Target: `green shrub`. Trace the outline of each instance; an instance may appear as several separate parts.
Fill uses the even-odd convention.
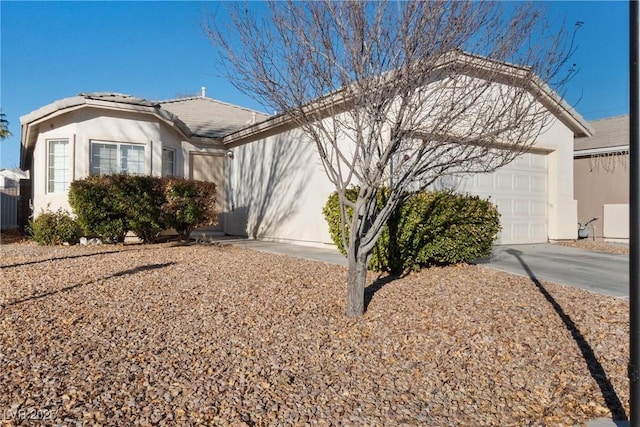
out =
[[[69,203],[77,217],[81,227],[86,234],[98,236],[108,242],[122,242],[128,229],[126,213],[121,210],[114,195],[116,192],[113,176],[91,176],[84,179],[72,182],[69,191]]]
[[[494,239],[500,230],[499,213],[493,204],[476,196],[455,194],[450,192],[422,192],[410,196],[396,210],[383,229],[372,253],[369,269],[397,273],[437,264],[450,264],[472,260],[490,253]],[[347,254],[342,245],[340,229],[340,215],[337,193],[333,193],[323,211],[329,224],[331,237],[342,253]],[[382,206],[387,190],[383,189],[378,192],[379,205]],[[348,200],[355,200],[357,189],[350,189],[347,193]]]
[[[164,192],[166,201],[162,209],[166,224],[176,230],[182,240],[186,240],[193,229],[202,225],[211,225],[215,224],[216,218],[216,187],[214,183],[208,182],[189,180],[178,178],[167,178],[165,182]]]
[[[343,245],[341,229],[341,216],[338,192],[335,192],[330,195],[326,204],[323,209],[323,213],[329,225],[329,231],[332,239],[341,253],[347,257],[347,248]],[[388,226],[385,226],[373,250],[369,265],[369,269],[378,271],[387,270],[397,271],[392,269],[387,265],[388,255],[388,251],[385,245],[389,240]],[[346,211],[347,218],[344,225],[345,241],[348,242],[348,237],[351,219],[353,214],[353,210],[347,206]],[[352,187],[346,190],[345,195],[347,199],[353,202],[357,199],[359,187]],[[380,189],[377,194],[379,207],[381,207],[385,200],[386,189]]]
[[[163,178],[144,176],[121,175],[93,176],[72,183],[69,192],[69,202],[74,211],[83,230],[89,235],[96,235],[110,242],[122,242],[126,233],[132,231],[145,242],[153,242],[161,231],[170,228],[175,228],[182,238],[186,239],[193,228],[202,225],[215,223],[216,215],[216,188],[214,183],[187,180],[179,178]]]
[[[28,228],[31,238],[39,244],[44,245],[57,245],[65,243],[73,243],[78,240],[79,230],[77,221],[71,217],[69,213],[61,209],[55,212],[47,211],[43,211],[34,219],[29,222]]]
[[[333,192],[329,197],[328,200],[323,209],[324,216],[329,225],[329,230],[331,237],[338,249],[343,255],[347,256],[347,248],[343,245],[341,229],[341,221],[340,200],[337,192]],[[347,216],[344,227],[345,242],[348,242],[348,239],[350,223],[353,212],[352,208],[347,207]],[[357,199],[359,189],[356,187],[352,187],[347,189],[345,194],[347,199],[353,202]]]
[[[131,231],[139,238],[145,242],[152,242],[163,229],[167,228],[163,221],[161,208],[165,201],[161,179],[156,177],[146,176],[136,176],[120,174],[110,176],[113,200],[117,211],[123,214],[127,231]]]
[[[419,266],[435,264],[450,264],[469,261],[490,254],[493,243],[500,228],[499,214],[496,207],[492,203],[477,196],[456,194],[448,192],[417,193],[408,199],[400,208],[400,214],[396,216],[398,222],[397,229],[398,250],[405,267],[414,269]]]

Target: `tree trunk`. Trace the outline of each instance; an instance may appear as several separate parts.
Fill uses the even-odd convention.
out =
[[[354,250],[349,252],[348,265],[347,292],[348,290],[346,314],[350,317],[358,317],[363,315],[364,311],[364,291],[365,287],[368,263],[367,262],[368,258],[366,253]]]

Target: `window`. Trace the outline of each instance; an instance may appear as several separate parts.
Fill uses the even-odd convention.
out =
[[[69,139],[54,139],[52,140],[47,140],[47,193],[59,193],[66,192],[69,187],[71,173],[70,168]]]
[[[120,173],[124,173],[132,175],[143,175],[145,172],[145,153],[144,146],[131,144],[102,142],[92,142],[91,147],[91,175],[104,175]]]
[[[171,149],[163,148],[162,155],[162,176],[175,176],[175,151]]]

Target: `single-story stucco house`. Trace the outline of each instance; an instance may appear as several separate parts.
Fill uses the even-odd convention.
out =
[[[594,135],[575,138],[574,146],[574,192],[578,205],[578,219],[583,224],[594,217],[599,219],[593,222],[589,237],[608,240],[629,240],[629,115],[623,115],[597,120],[589,121],[594,130]]]
[[[334,188],[326,176],[315,146],[285,114],[271,116],[217,101],[203,96],[154,102],[119,94],[84,94],[54,102],[21,118],[21,168],[31,171],[33,183],[33,204],[36,214],[42,209],[68,208],[67,191],[70,181],[94,174],[120,172],[157,175],[171,174],[216,182],[219,186],[221,212],[218,229],[226,234],[312,245],[331,244],[328,227],[322,215],[322,208]],[[577,204],[573,194],[573,137],[591,137],[591,127],[578,113],[545,85],[532,88],[529,95],[546,108],[551,119],[530,151],[496,172],[462,178],[457,187],[462,191],[491,198],[498,206],[503,228],[497,243],[534,243],[577,238]]]
[[[204,90],[202,96],[152,102],[126,95],[111,93],[82,93],[76,96],[59,100],[21,117],[21,169],[32,171],[32,201],[35,216],[43,210],[69,209],[67,192],[71,181],[95,174],[122,173],[162,176],[171,175],[216,182],[220,189],[224,189],[225,148],[220,139],[230,132],[268,118],[264,114],[205,97]],[[220,204],[224,203],[224,194],[222,190]],[[216,229],[222,230],[223,220]]]

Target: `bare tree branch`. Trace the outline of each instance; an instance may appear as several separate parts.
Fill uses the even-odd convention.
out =
[[[328,179],[334,184],[340,198],[343,239],[349,250],[348,315],[361,315],[367,260],[387,219],[409,193],[425,189],[445,175],[495,171],[528,150],[553,117],[548,113],[557,96],[544,82],[557,82],[553,89],[560,91],[576,67],[567,68],[567,62],[576,45],[563,30],[554,30],[545,17],[545,4],[484,1],[335,2],[327,0],[300,2],[289,0],[269,3],[266,10],[250,10],[246,4],[232,3],[227,11],[230,18],[225,25],[212,19],[204,29],[223,59],[222,70],[239,89],[286,116],[315,143]],[[381,186],[389,186],[389,193],[382,210],[377,207],[376,193]],[[347,201],[346,190],[356,184],[360,189],[356,201]],[[551,101],[543,106],[539,95],[547,96]]]

